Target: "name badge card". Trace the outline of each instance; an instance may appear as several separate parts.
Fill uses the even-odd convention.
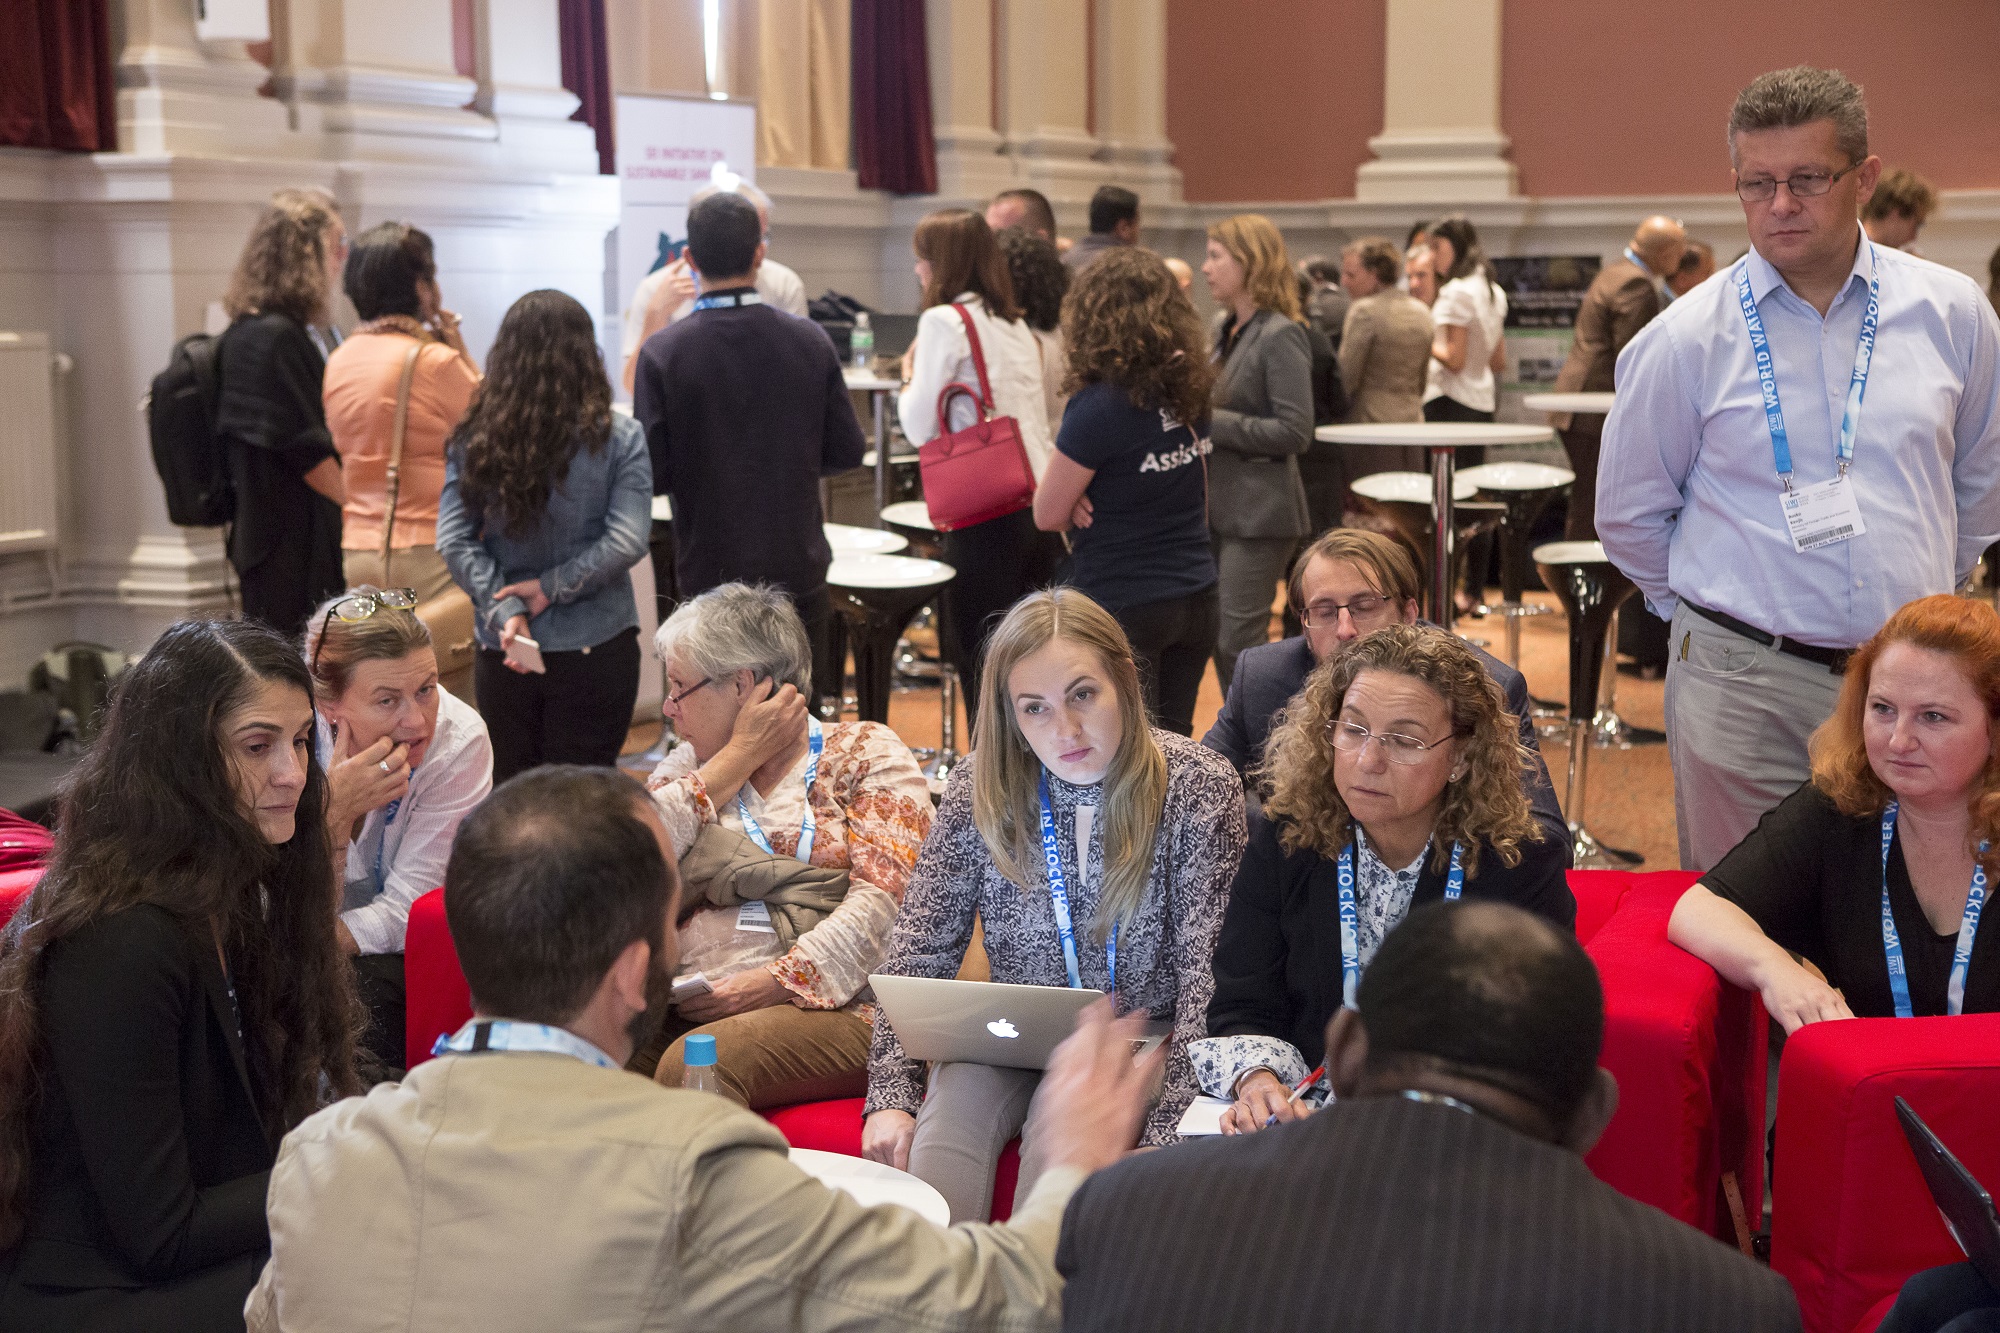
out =
[[[775,934],[768,907],[764,902],[753,900],[740,904],[736,930],[741,931]]]
[[[1843,474],[1821,483],[1786,491],[1780,496],[1786,522],[1796,551],[1801,553],[1841,542],[1866,532],[1851,479]]]

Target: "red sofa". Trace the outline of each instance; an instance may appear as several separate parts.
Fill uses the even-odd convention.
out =
[[[1781,1059],[1771,1265],[1794,1285],[1807,1333],[1866,1333],[1874,1328],[1905,1279],[1925,1268],[1963,1259],[1942,1223],[1893,1111],[1894,1097],[1903,1096],[1974,1175],[1991,1188],[2000,1187],[2000,1137],[1992,1134],[1993,1108],[2000,1103],[2000,1013],[1949,1018],[1867,1019],[1808,1025],[1788,1039]]]

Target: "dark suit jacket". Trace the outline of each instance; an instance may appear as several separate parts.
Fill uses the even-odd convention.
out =
[[[1246,538],[1295,538],[1310,535],[1308,507],[1296,459],[1312,444],[1314,422],[1310,342],[1305,327],[1269,310],[1258,310],[1236,336],[1222,365],[1214,391],[1210,434],[1213,450],[1208,461],[1210,527],[1218,536]]]
[[[1233,884],[1213,960],[1215,987],[1208,1011],[1208,1034],[1216,1037],[1250,1034],[1278,1037],[1294,1044],[1310,1068],[1320,1062],[1325,1026],[1344,999],[1336,862],[1310,850],[1284,851],[1279,839],[1282,824],[1253,809],[1249,814],[1248,841]],[[1464,898],[1504,901],[1539,914],[1566,931],[1574,929],[1575,901],[1566,883],[1569,847],[1546,839],[1522,844],[1520,865],[1507,867],[1489,845],[1481,845],[1476,869],[1466,876]],[[1448,874],[1427,855],[1411,903],[1412,908],[1442,899]]]
[[[1063,1302],[1066,1333],[1329,1333],[1435,1333],[1441,1329],[1502,1333],[1796,1333],[1800,1316],[1785,1280],[1721,1244],[1596,1180],[1579,1157],[1476,1114],[1389,1096],[1343,1102],[1296,1124],[1241,1138],[1209,1138],[1130,1157],[1086,1181],[1067,1208],[1055,1263],[1067,1282]]]
[[[1225,702],[1203,743],[1229,759],[1244,774],[1260,759],[1276,713],[1300,690],[1316,664],[1306,637],[1301,635],[1250,648],[1239,658]],[[1518,718],[1522,742],[1535,756],[1535,767],[1522,778],[1535,818],[1567,854],[1571,838],[1546,766],[1540,755],[1527,686],[1521,672],[1474,646],[1473,651],[1502,690],[1508,711]]]
[[[20,1286],[60,1289],[141,1289],[184,1279],[269,1248],[264,1203],[275,1147],[254,1106],[237,1022],[214,947],[162,908],[143,904],[111,914],[52,945],[44,958],[41,995],[44,1078],[32,1128],[30,1198],[24,1238],[8,1261],[13,1273],[0,1326],[38,1294]],[[255,1264],[244,1267],[238,1309],[256,1277]]]
[[[1558,392],[1607,392],[1613,389],[1616,357],[1645,324],[1657,315],[1663,306],[1656,281],[1637,265],[1623,258],[1599,271],[1586,292],[1575,320],[1572,347],[1554,385]],[[1566,414],[1555,422],[1561,429],[1570,424]],[[1604,417],[1595,415],[1587,418],[1601,425]]]

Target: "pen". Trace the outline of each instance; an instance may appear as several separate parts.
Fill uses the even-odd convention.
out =
[[[1312,1070],[1306,1077],[1289,1095],[1286,1102],[1288,1106],[1296,1104],[1302,1095],[1319,1080],[1326,1068],[1322,1065]],[[1268,1128],[1276,1124],[1278,1119],[1277,1113],[1273,1113],[1266,1121],[1264,1127]]]

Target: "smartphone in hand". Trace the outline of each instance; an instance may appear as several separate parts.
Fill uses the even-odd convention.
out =
[[[509,644],[505,655],[507,661],[526,671],[537,674],[545,674],[546,667],[539,649],[538,642],[523,635],[516,635]]]

